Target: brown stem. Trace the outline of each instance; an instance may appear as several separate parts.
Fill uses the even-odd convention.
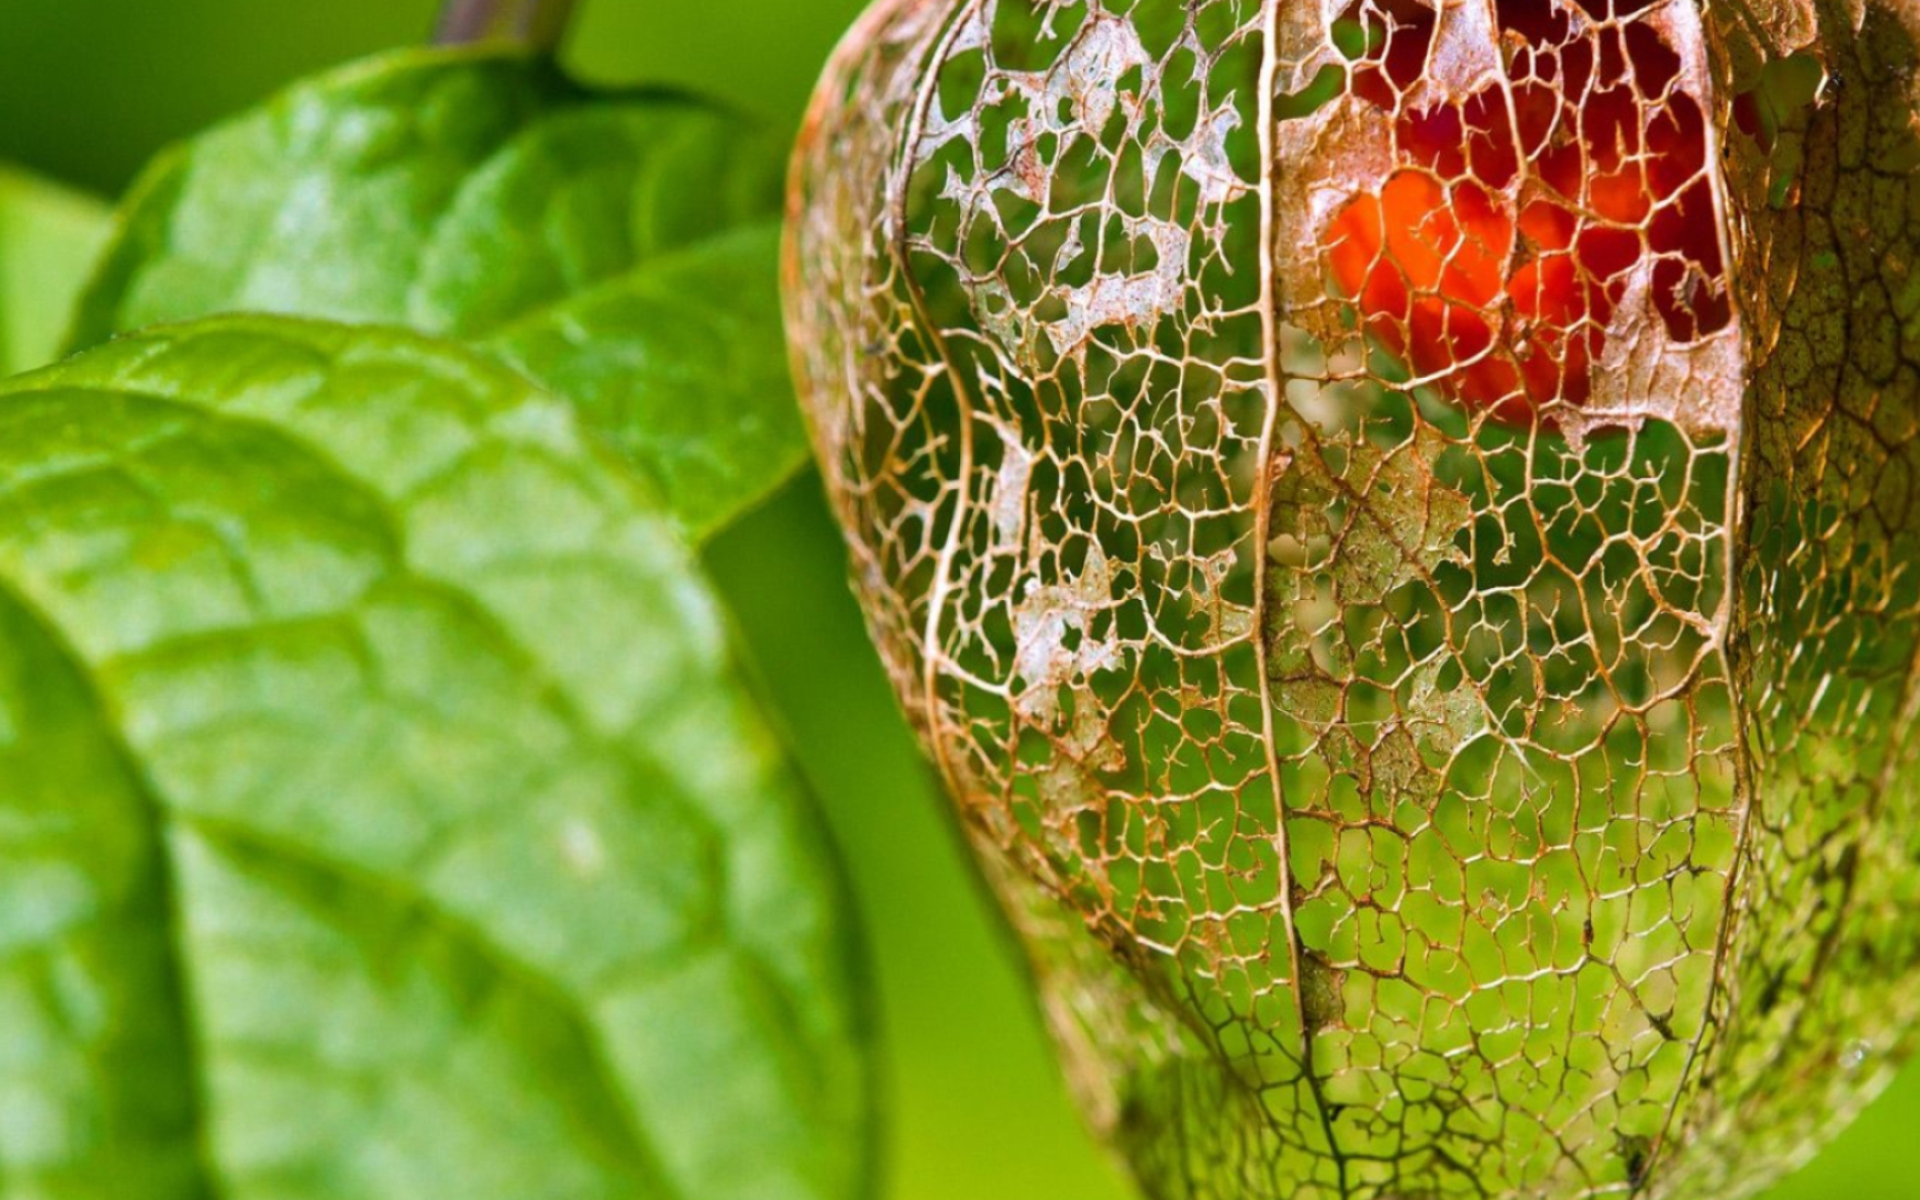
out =
[[[440,16],[434,40],[441,45],[455,45],[491,41],[505,41],[546,52],[556,51],[564,38],[576,0],[446,0]]]

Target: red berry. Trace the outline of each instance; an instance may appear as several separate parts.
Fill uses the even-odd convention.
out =
[[[1394,115],[1394,146],[1401,163],[1378,194],[1358,194],[1336,213],[1322,235],[1332,282],[1339,295],[1354,302],[1364,330],[1420,381],[1437,384],[1468,409],[1523,424],[1554,404],[1582,407],[1592,398],[1592,375],[1633,272],[1649,270],[1654,304],[1672,337],[1684,343],[1725,327],[1730,318],[1711,190],[1705,181],[1705,125],[1695,100],[1672,86],[1676,61],[1645,25],[1631,20],[1624,28],[1526,20],[1529,11],[1501,13],[1512,34],[1555,53],[1563,75],[1588,84],[1578,100],[1525,74],[1538,69],[1533,53],[1513,55],[1506,87],[1491,84],[1456,102],[1413,111],[1405,106],[1414,81],[1362,65],[1363,97]],[[1391,65],[1400,40],[1415,44],[1425,31],[1401,25],[1386,52]]]

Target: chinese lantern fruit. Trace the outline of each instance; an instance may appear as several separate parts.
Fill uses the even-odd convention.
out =
[[[1902,0],[1076,0],[885,0],[851,34],[823,81],[796,160],[786,284],[797,373],[874,637],[1029,954],[1079,1096],[1152,1197],[1186,1200],[1411,1200],[1749,1196],[1803,1157],[1891,1077],[1920,1021],[1920,335],[1920,11]]]

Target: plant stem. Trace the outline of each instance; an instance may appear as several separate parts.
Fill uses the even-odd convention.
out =
[[[441,12],[434,40],[443,46],[492,41],[503,41],[550,53],[556,51],[563,40],[575,6],[575,0],[446,0]]]

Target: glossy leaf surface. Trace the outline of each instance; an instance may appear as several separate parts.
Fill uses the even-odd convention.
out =
[[[668,500],[694,531],[703,533],[797,469],[804,447],[779,340],[770,247],[754,262],[736,234],[777,214],[780,149],[748,121],[697,100],[662,93],[600,94],[585,90],[538,61],[499,51],[465,50],[392,54],[310,81],[182,146],[149,172],[122,211],[112,250],[86,295],[72,340],[81,346],[158,322],[225,312],[258,311],[401,326],[481,344],[502,337],[519,347],[518,362],[592,415],[610,417],[609,438],[665,488]],[[685,289],[683,306],[662,304],[665,287]]]
[[[671,1197],[838,1200],[863,1194],[868,1164],[862,1032],[839,881],[807,804],[733,676],[715,607],[670,525],[560,402],[486,359],[408,334],[253,317],[190,324],[127,339],[0,387],[0,961],[6,1188],[37,1196],[298,1198]]]

